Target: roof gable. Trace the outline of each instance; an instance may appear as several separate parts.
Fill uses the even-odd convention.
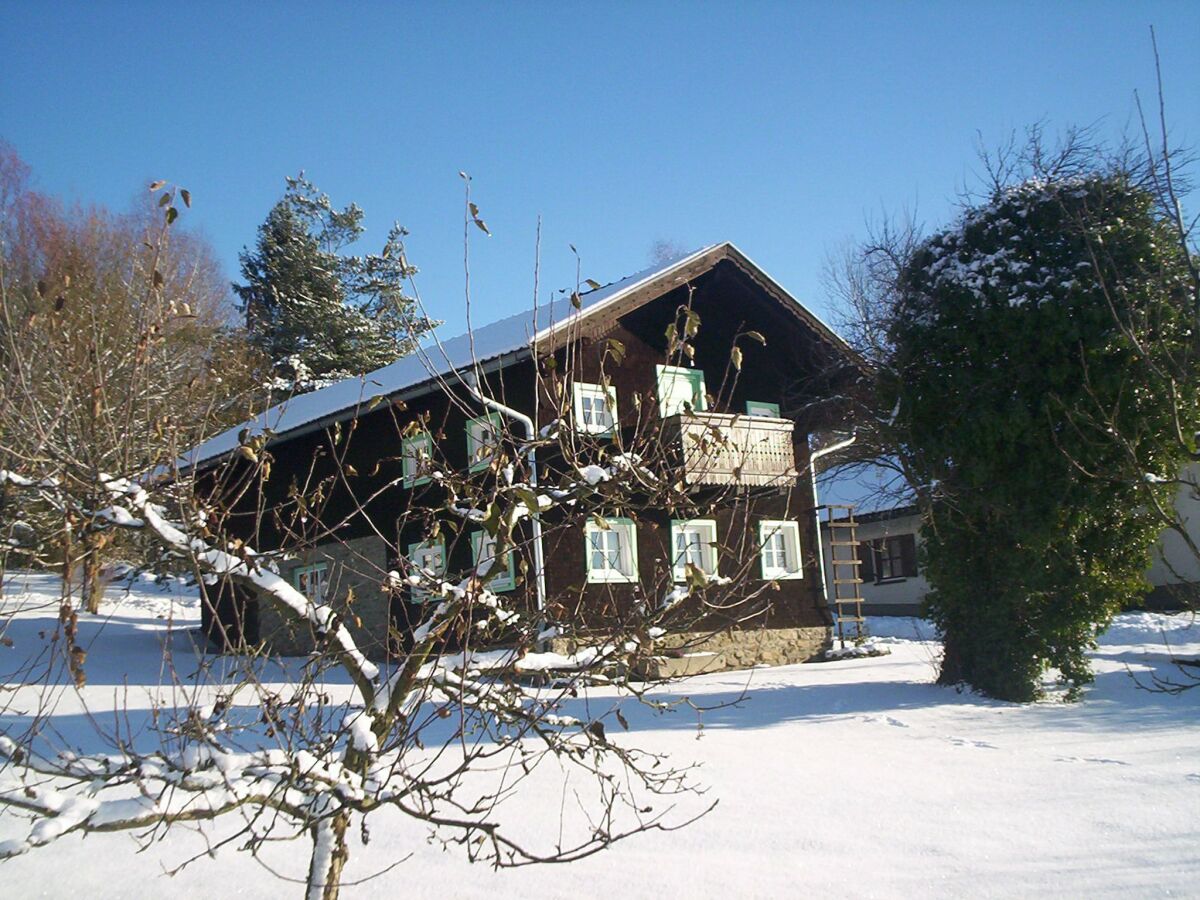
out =
[[[500,365],[553,349],[569,339],[583,323],[612,320],[712,268],[725,258],[733,261],[835,348],[853,357],[851,349],[830,329],[729,242],[708,246],[656,265],[605,286],[578,295],[578,307],[568,296],[511,316],[442,342],[434,332],[434,340],[403,358],[363,376],[348,378],[318,390],[288,398],[243,424],[219,434],[189,451],[178,463],[182,469],[210,462],[237,450],[240,433],[248,427],[252,432],[273,431],[279,438],[296,435],[364,413],[377,397],[391,398],[418,393],[431,381],[478,367]]]

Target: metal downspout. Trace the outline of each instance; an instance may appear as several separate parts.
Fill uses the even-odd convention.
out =
[[[536,437],[536,427],[530,417],[483,394],[478,387],[478,375],[474,372],[468,372],[462,380],[472,397],[486,407],[503,415],[523,426],[528,440],[534,441]],[[539,616],[544,614],[546,602],[546,594],[544,568],[543,537],[539,510],[532,510],[533,559],[535,572],[535,587],[537,607]],[[530,485],[536,494],[537,481],[536,448],[531,447],[527,454],[530,472]]]

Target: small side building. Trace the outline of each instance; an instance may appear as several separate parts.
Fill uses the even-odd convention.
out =
[[[920,517],[915,506],[906,505],[855,515],[859,560],[864,615],[917,616],[930,585],[921,573],[919,564],[920,532]],[[822,543],[826,573],[832,572],[832,536],[829,524],[826,519],[822,524]],[[827,579],[828,602],[834,602],[832,577]]]

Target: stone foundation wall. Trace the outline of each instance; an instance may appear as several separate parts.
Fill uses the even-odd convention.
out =
[[[830,645],[830,630],[825,626],[784,628],[760,628],[728,631],[716,633],[677,633],[665,635],[656,641],[656,650],[661,653],[710,653],[716,656],[706,661],[706,671],[747,668],[759,665],[782,665],[806,662],[819,658]],[[553,652],[570,654],[590,644],[586,637],[562,637],[551,640],[549,649]]]
[[[386,652],[386,640],[390,623],[389,599],[380,587],[386,568],[386,546],[380,538],[372,536],[316,547],[281,566],[281,576],[294,585],[295,572],[302,567],[324,562],[328,565],[326,599],[342,617],[361,650],[370,658],[382,658]],[[314,636],[311,628],[279,613],[273,605],[259,601],[259,634],[271,653],[282,655],[306,655],[314,649]]]
[[[689,652],[708,652],[720,654],[727,669],[746,668],[761,664],[782,665],[805,662],[818,658],[829,645],[829,628],[822,626],[805,627],[738,629],[711,634],[693,633],[669,634],[659,640],[659,645],[665,649],[685,648]]]

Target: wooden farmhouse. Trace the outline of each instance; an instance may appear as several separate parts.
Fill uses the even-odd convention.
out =
[[[250,435],[264,434],[258,445],[272,460],[255,489],[237,494],[225,527],[260,552],[275,552],[279,573],[299,589],[338,606],[362,648],[379,658],[402,652],[414,599],[395,589],[387,574],[413,564],[454,576],[489,553],[488,533],[465,522],[427,541],[429,518],[402,513],[446,506],[438,471],[488,472],[490,448],[505,435],[545,435],[559,429],[578,438],[600,462],[649,434],[662,452],[649,463],[660,477],[682,485],[705,513],[684,518],[636,493],[616,498],[599,526],[589,518],[561,527],[528,528],[491,587],[557,630],[560,643],[581,642],[644,605],[657,603],[689,563],[708,574],[736,576],[759,601],[754,608],[709,609],[704,615],[708,668],[805,661],[828,645],[832,617],[825,598],[809,437],[837,423],[839,397],[860,372],[860,361],[839,337],[731,244],[722,242],[608,285],[571,295],[454,338],[423,343],[421,350],[372,373],[294,397],[193,450],[186,462],[204,477],[222,460],[237,459]],[[204,616],[210,635],[221,633],[289,655],[309,652],[314,638],[250,596],[214,589]],[[562,476],[550,450],[529,462],[543,484]],[[687,356],[671,346],[669,331],[676,322],[689,321]],[[318,488],[319,500],[297,514],[295,498]]]

